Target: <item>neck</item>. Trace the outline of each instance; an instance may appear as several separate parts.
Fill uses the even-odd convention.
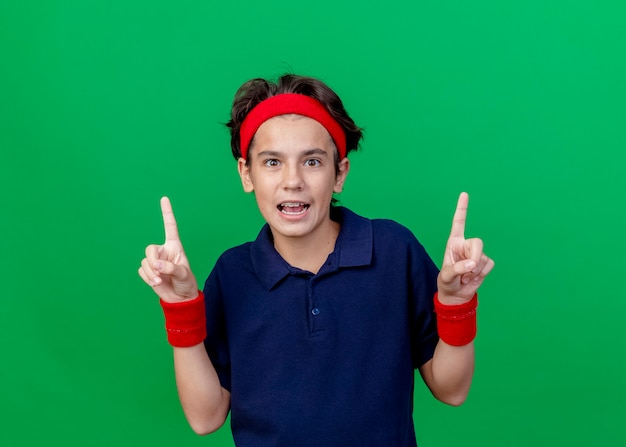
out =
[[[316,274],[327,259],[329,254],[334,251],[335,243],[339,233],[340,224],[329,219],[328,226],[312,234],[305,237],[281,237],[273,239],[275,248],[284,260],[294,267]]]

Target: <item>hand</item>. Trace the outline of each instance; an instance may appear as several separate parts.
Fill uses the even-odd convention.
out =
[[[192,299],[198,296],[197,282],[191,270],[181,242],[179,236],[176,222],[170,201],[167,197],[163,197],[160,201],[165,231],[165,241],[163,245],[149,245],[145,252],[146,256],[142,261],[138,272],[142,279],[151,286],[160,298],[169,302],[178,302]]]
[[[461,193],[459,197],[453,220],[450,236],[447,242],[443,263],[438,279],[438,299],[443,304],[461,304],[470,300],[494,266],[494,261],[483,253],[483,241],[477,238],[465,239],[464,233],[469,199],[467,193]]]

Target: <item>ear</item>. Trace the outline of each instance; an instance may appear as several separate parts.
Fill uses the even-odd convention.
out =
[[[250,174],[250,167],[246,164],[246,160],[242,158],[238,158],[238,170],[241,180],[244,191],[248,193],[254,191],[254,186]]]
[[[338,168],[338,172],[336,177],[335,184],[333,191],[334,193],[338,193],[342,192],[344,183],[348,174],[350,168],[350,164],[349,159],[346,157],[340,161]]]

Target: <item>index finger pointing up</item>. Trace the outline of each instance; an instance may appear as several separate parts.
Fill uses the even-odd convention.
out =
[[[176,220],[173,211],[170,201],[168,197],[162,197],[160,202],[164,226],[165,232],[165,237],[166,241],[171,240],[179,240],[179,237]]]
[[[456,210],[453,219],[452,227],[450,235],[452,237],[464,237],[465,226],[466,222],[467,213],[469,198],[468,194],[466,192],[462,192],[459,197]]]

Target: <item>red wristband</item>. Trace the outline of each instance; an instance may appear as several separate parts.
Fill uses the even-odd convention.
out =
[[[457,305],[446,305],[441,303],[438,299],[438,294],[436,291],[434,298],[435,311],[437,315],[437,324],[439,336],[441,340],[450,345],[457,346],[462,346],[470,343],[476,337],[476,311],[478,302],[476,293],[471,300],[465,303]]]
[[[165,317],[165,322],[168,340],[171,345],[175,347],[188,347],[196,345],[204,341],[206,337],[206,319],[204,297],[202,291],[199,291],[198,296],[192,300],[175,303],[168,302],[161,300],[160,301]]]

